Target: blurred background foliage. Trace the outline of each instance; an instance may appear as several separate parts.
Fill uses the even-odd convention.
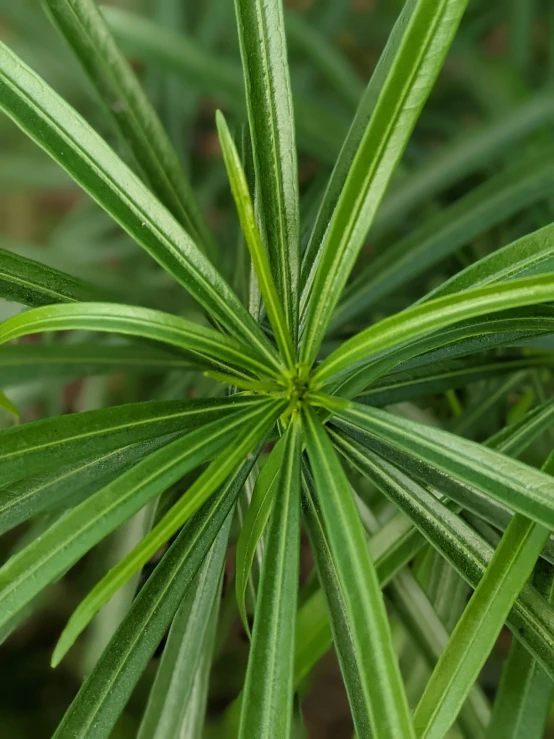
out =
[[[339,334],[344,337],[373,320],[408,305],[470,262],[554,220],[554,4],[549,0],[472,0],[460,31],[375,224],[353,280],[375,280],[374,298],[345,311]],[[240,134],[245,118],[239,56],[232,0],[125,0],[109,3],[108,21],[148,92],[191,179],[220,247],[219,264],[244,297],[248,287],[243,248],[215,132],[214,111],[222,107]],[[0,117],[0,247],[94,282],[121,300],[202,318],[182,290],[6,118]],[[289,0],[287,30],[296,108],[304,239],[346,130],[402,4],[402,0]],[[140,516],[98,547],[45,595],[40,612],[3,642],[0,675],[0,736],[12,739],[49,737],[132,597],[126,590],[104,610],[87,636],[54,673],[49,668],[49,655],[69,614],[101,574],[141,537]],[[92,338],[81,333],[41,337],[45,360],[40,379],[12,369],[7,354],[0,363],[0,386],[28,420],[151,398],[168,399],[214,391],[209,380],[178,370],[161,377],[153,367],[123,368],[121,372],[103,375],[98,357],[92,356],[84,379],[47,361],[49,346],[57,342],[73,344]],[[481,441],[552,394],[552,377],[548,369],[521,372],[506,379],[482,380],[455,392],[420,398],[401,407],[400,412]],[[77,61],[51,26],[38,0],[0,0],[0,37],[60,93],[125,157],[125,152]],[[227,584],[210,691],[209,722],[215,736],[220,736],[220,718],[242,684],[248,644],[236,617],[232,590]],[[304,685],[303,715],[310,738],[352,737],[348,707],[333,655],[328,656]],[[154,669],[146,672],[113,736],[134,737]],[[480,680],[486,692],[493,697],[510,638],[506,631]],[[1,543],[3,557],[45,525],[41,518],[4,536]],[[526,460],[536,465],[552,447],[552,436],[540,439],[529,451]],[[21,310],[21,306],[0,300],[0,321]],[[399,284],[387,277],[389,261],[405,270]],[[309,593],[311,560],[306,546],[302,573]],[[406,648],[403,667],[413,673],[414,655]],[[1,427],[15,422],[0,409]],[[365,263],[379,266],[361,274]],[[382,521],[390,511],[382,504]]]

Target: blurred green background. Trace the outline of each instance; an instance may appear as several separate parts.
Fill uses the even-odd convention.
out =
[[[371,320],[405,306],[472,260],[554,220],[554,3],[550,0],[472,0],[443,72],[422,117],[362,257],[366,263],[488,179],[535,157],[541,180],[530,179],[531,194],[506,217],[421,273],[403,289],[389,294],[343,329],[347,335]],[[238,228],[215,132],[214,111],[224,108],[240,137],[245,119],[240,91],[240,66],[232,0],[127,0],[108,4],[136,15],[110,14],[110,22],[150,96],[190,177],[221,248],[221,267],[244,295],[247,283]],[[5,117],[0,117],[0,246],[104,286],[125,301],[198,317],[197,309],[180,288]],[[296,100],[302,210],[307,228],[359,99],[403,3],[399,0],[292,0],[286,3],[289,52]],[[3,642],[0,666],[0,736],[12,739],[49,737],[114,627],[129,595],[105,609],[91,630],[56,671],[49,670],[50,653],[69,614],[101,574],[141,535],[139,519],[97,548],[45,595],[41,609]],[[4,389],[27,420],[150,398],[172,398],[210,390],[210,382],[182,372],[163,377],[117,374],[77,378],[52,372],[36,383],[14,376]],[[60,93],[125,157],[125,153],[80,67],[47,19],[38,0],[0,0],[0,37]],[[481,440],[502,423],[513,420],[552,390],[551,376],[538,373],[522,376],[510,387],[471,386],[457,398],[427,397],[409,410],[432,423],[461,424],[465,435]],[[351,739],[352,730],[347,703],[333,654],[327,656],[304,687],[303,713],[310,738]],[[248,643],[234,614],[231,590],[224,605],[224,624],[212,674],[209,713],[213,736],[221,736],[218,721],[242,684]],[[154,663],[141,681],[113,737],[134,737],[155,667]],[[506,631],[481,678],[487,694],[493,697],[510,638]],[[45,522],[41,520],[4,535],[0,545],[4,558],[29,537],[37,536]],[[20,311],[22,306],[0,301],[0,320]],[[543,459],[547,449],[544,438],[529,454],[530,462]],[[42,343],[84,341],[84,336],[41,337]],[[307,579],[312,564],[306,544],[302,575]],[[157,37],[140,18],[156,22]],[[461,418],[455,418],[460,397],[465,410]],[[2,427],[14,423],[7,414],[0,416]],[[440,187],[428,186],[434,176]]]

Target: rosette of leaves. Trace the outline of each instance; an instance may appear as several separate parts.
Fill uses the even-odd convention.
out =
[[[3,531],[45,512],[52,514],[44,531],[7,561],[0,571],[0,622],[5,634],[33,608],[42,590],[59,578],[97,544],[150,503],[158,502],[149,527],[139,544],[101,579],[72,615],[52,657],[56,666],[100,609],[162,549],[163,553],[61,722],[55,737],[108,737],[142,673],[169,629],[168,639],[139,732],[139,737],[201,736],[223,570],[236,499],[249,500],[236,549],[236,603],[252,642],[243,690],[228,713],[228,731],[246,739],[290,737],[294,721],[293,700],[303,679],[332,644],[336,648],[358,738],[444,737],[456,720],[466,736],[501,736],[503,721],[515,737],[524,715],[525,737],[541,736],[554,677],[554,613],[549,603],[553,585],[549,532],[554,526],[554,488],[548,460],[541,471],[516,459],[553,422],[554,402],[546,401],[483,444],[407,419],[383,407],[421,394],[446,391],[477,380],[549,365],[550,355],[530,352],[505,355],[498,348],[554,333],[554,226],[548,226],[474,263],[416,303],[329,347],[325,340],[383,296],[461,245],[453,224],[472,233],[474,209],[495,200],[503,183],[494,181],[401,242],[348,282],[394,173],[456,33],[468,0],[407,0],[343,143],[312,223],[300,225],[295,119],[296,106],[292,98],[281,2],[235,0],[244,79],[236,94],[245,95],[253,171],[252,182],[222,113],[217,114],[219,141],[251,265],[249,301],[241,301],[222,268],[218,248],[165,132],[92,0],[46,0],[45,7],[89,76],[125,142],[131,167],[61,98],[5,45],[0,46],[0,108],[83,188],[206,312],[204,324],[150,308],[110,301],[95,287],[7,251],[0,254],[1,295],[32,307],[0,325],[1,344],[32,334],[81,330],[130,336],[134,344],[89,346],[81,364],[155,362],[207,374],[222,390],[215,397],[136,403],[24,424],[0,431],[0,519]],[[413,712],[401,672],[383,589],[431,674]],[[493,713],[475,681],[505,623],[514,632],[514,644]],[[350,486],[347,468],[368,479],[397,511],[384,524]],[[306,528],[318,575],[305,599],[298,598],[300,534]],[[1,349],[18,371],[32,354],[40,364],[40,350],[16,344]],[[464,602],[466,582],[473,591],[468,605],[449,619],[444,600]],[[78,346],[54,358],[80,365]],[[166,492],[196,472],[180,497]],[[258,578],[250,575],[263,540],[263,556]],[[249,619],[247,598],[256,605]]]

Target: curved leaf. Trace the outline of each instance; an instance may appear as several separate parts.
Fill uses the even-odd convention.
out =
[[[258,349],[273,364],[277,361],[272,347],[235,294],[170,213],[161,205],[145,186],[78,114],[5,46],[0,44],[0,108],[31,138],[62,166],[89,195],[102,207],[167,271],[197,299],[216,320],[230,332]]]
[[[293,419],[283,437],[282,465],[276,486],[272,516],[269,524],[256,605],[252,640],[242,700],[239,739],[248,739],[253,736],[263,739],[287,739],[291,733],[293,690],[293,667],[296,607],[298,587],[300,546],[300,464],[301,442],[299,419]]]
[[[305,329],[302,340],[301,361],[309,365],[313,363],[330,320],[355,261],[364,242],[378,207],[421,111],[439,72],[467,4],[467,0],[419,0],[408,21],[404,35],[354,159],[325,234],[305,313]]]
[[[214,365],[227,371],[236,372],[235,366],[262,375],[273,374],[274,370],[247,347],[216,330],[191,322],[184,318],[152,309],[108,303],[80,303],[71,305],[44,306],[13,317],[0,324],[0,344],[23,336],[50,331],[73,330],[82,330],[112,332],[136,336],[168,344],[208,361],[208,366]]]
[[[80,62],[96,90],[120,135],[123,142],[131,152],[145,180],[160,200],[186,229],[196,243],[213,252],[214,243],[189,182],[165,131],[154,109],[113,39],[99,10],[93,0],[45,0],[44,4],[50,16]]]
[[[369,357],[401,344],[411,343],[423,336],[443,329],[465,320],[514,308],[540,304],[554,300],[554,273],[531,278],[514,280],[508,283],[483,287],[440,298],[406,310],[398,314],[385,319],[363,331],[345,343],[324,360],[314,373],[313,381],[320,385],[327,381],[334,375]]]

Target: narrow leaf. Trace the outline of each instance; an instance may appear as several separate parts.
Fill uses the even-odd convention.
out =
[[[356,730],[363,737],[364,713],[368,716],[374,734],[379,737],[397,736],[408,737],[415,736],[391,636],[385,608],[374,566],[347,479],[325,430],[312,412],[308,410],[303,417],[308,455],[315,482],[316,494],[346,610],[345,616],[349,625],[357,661],[345,670],[344,678],[348,682],[350,672],[354,673],[362,691],[356,696],[350,696]],[[366,668],[372,666],[371,672]]]
[[[282,452],[282,465],[276,486],[274,507],[268,531],[257,598],[253,632],[242,702],[239,739],[255,736],[261,739],[287,739],[291,732],[293,692],[293,670],[296,606],[298,586],[300,546],[300,460],[301,444],[299,419],[292,419],[284,438],[284,448]]]
[[[353,161],[324,237],[305,315],[305,331],[302,342],[301,361],[311,365],[314,361],[340,295],[364,242],[383,196],[438,74],[467,4],[467,0],[419,0],[408,20],[403,37]]]
[[[141,337],[178,347],[188,353],[207,360],[208,366],[214,365],[231,372],[237,367],[259,374],[273,374],[275,369],[266,366],[265,362],[246,346],[216,330],[191,322],[184,318],[152,309],[108,303],[80,303],[69,305],[44,306],[13,317],[0,324],[0,344],[30,334],[61,330],[82,330],[112,332]]]
[[[293,342],[297,336],[299,261],[299,213],[298,180],[294,118],[285,36],[282,1],[267,3],[262,0],[235,0],[235,6],[246,92],[246,97],[256,179],[256,193],[260,210],[260,224]]]
[[[242,233],[249,251],[259,287],[278,348],[289,370],[295,370],[295,355],[287,322],[273,278],[267,253],[260,234],[246,178],[240,158],[222,113],[218,111],[216,115],[217,127],[226,167],[241,225]]]

